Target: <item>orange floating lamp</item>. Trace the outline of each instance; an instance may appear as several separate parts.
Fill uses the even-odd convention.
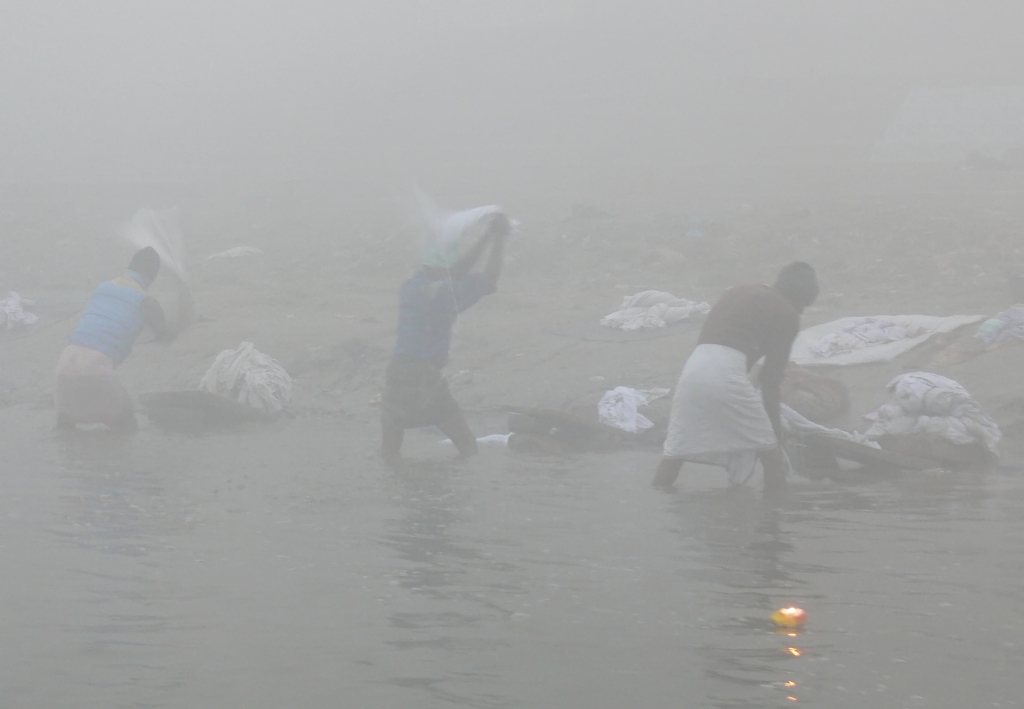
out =
[[[806,622],[807,616],[806,612],[802,609],[794,607],[780,608],[771,615],[771,619],[776,625],[787,628],[794,628],[802,626]]]

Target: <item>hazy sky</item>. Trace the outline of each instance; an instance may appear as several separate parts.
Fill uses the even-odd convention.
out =
[[[5,0],[0,5],[0,181],[101,181],[302,178],[346,174],[373,164],[411,173],[438,161],[469,171],[479,162],[567,162],[701,160],[727,155],[776,157],[820,149],[856,156],[881,130],[909,87],[1024,84],[1020,29],[1024,24],[1024,3],[1016,1],[734,0],[616,2],[560,0],[364,0],[360,2]]]

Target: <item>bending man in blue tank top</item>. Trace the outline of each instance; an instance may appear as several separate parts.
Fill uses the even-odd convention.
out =
[[[395,464],[399,459],[405,429],[435,425],[452,440],[460,454],[467,456],[477,453],[477,443],[451,393],[441,369],[448,361],[452,330],[458,314],[495,290],[502,266],[504,245],[511,223],[502,212],[488,215],[485,230],[476,243],[466,248],[441,248],[427,254],[422,267],[402,285],[399,297],[398,335],[393,358],[388,366],[382,404],[382,455],[386,462]],[[483,271],[470,273],[489,244],[491,250]]]
[[[77,424],[101,423],[119,431],[132,432],[138,428],[132,401],[115,372],[115,368],[125,360],[145,326],[150,326],[158,341],[169,342],[177,333],[168,325],[163,310],[158,302],[146,292],[157,276],[160,266],[160,257],[153,248],[147,247],[135,253],[125,274],[96,288],[84,313],[58,363],[55,401],[58,429],[71,429]]]

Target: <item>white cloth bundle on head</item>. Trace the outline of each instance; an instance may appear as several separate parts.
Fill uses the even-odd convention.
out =
[[[280,411],[290,402],[292,394],[292,379],[277,360],[256,350],[251,342],[243,342],[237,349],[222,351],[201,380],[199,389],[227,397],[252,408],[271,414]]]
[[[195,305],[184,266],[183,247],[176,209],[160,210],[140,209],[129,224],[124,228],[123,234],[127,241],[138,249],[152,247],[160,257],[161,263],[160,272],[167,275],[178,284],[177,314],[172,318],[175,331],[180,331],[194,320],[196,315]]]
[[[439,207],[419,189],[417,193],[418,211],[418,245],[420,257],[424,265],[439,268],[448,268],[456,263],[466,248],[488,228],[491,219],[495,216],[505,214],[500,206],[494,205],[453,212]]]
[[[182,239],[178,224],[177,209],[164,210],[140,209],[124,230],[124,236],[131,245],[138,249],[152,247],[161,258],[161,271],[171,275],[186,285],[188,281],[184,266]]]

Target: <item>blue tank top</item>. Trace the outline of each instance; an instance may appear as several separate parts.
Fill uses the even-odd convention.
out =
[[[141,315],[141,305],[148,295],[128,277],[122,277],[113,282],[104,282],[97,287],[77,327],[71,336],[70,343],[90,348],[108,355],[117,366],[127,357],[145,325]]]

